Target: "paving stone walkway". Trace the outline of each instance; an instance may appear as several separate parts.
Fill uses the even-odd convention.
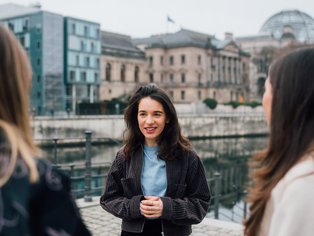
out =
[[[87,226],[90,230],[94,236],[119,236],[121,231],[121,219],[115,217],[108,213],[100,207],[98,203],[100,197],[93,197],[93,201],[89,203],[85,203],[83,199],[76,200],[80,210],[83,218]],[[243,236],[243,227],[239,224],[216,220],[215,219],[205,218],[201,223],[193,226],[193,232],[191,236]]]

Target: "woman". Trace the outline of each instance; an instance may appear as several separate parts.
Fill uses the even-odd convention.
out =
[[[280,58],[270,67],[269,76],[265,84],[265,92],[263,98],[263,105],[266,117],[270,127],[270,138],[268,147],[266,151],[255,157],[253,177],[253,185],[250,190],[248,199],[251,204],[249,217],[245,223],[245,235],[250,236],[256,235],[263,236],[312,236],[314,232],[313,220],[314,216],[314,207],[312,203],[314,196],[314,77],[314,48],[293,52]]]
[[[31,68],[26,53],[14,36],[10,31],[0,24],[0,235],[9,236],[21,236],[32,235],[36,236],[71,235],[91,235],[83,223],[78,210],[70,194],[70,183],[68,178],[58,171],[53,169],[49,163],[36,157],[39,153],[38,148],[33,144],[29,123],[29,113],[28,99],[31,81]]]
[[[210,195],[203,166],[198,156],[191,149],[189,141],[181,135],[181,131],[175,109],[166,93],[155,85],[147,85],[139,88],[130,100],[125,112],[126,132],[125,144],[116,157],[109,172],[105,191],[100,200],[101,207],[116,216],[122,218],[122,236],[140,235],[147,236],[163,235],[168,236],[186,236],[191,234],[191,224],[200,223],[208,211],[210,200]]]

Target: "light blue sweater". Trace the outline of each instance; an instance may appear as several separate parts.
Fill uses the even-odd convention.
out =
[[[144,196],[165,196],[167,185],[166,166],[165,161],[162,160],[157,157],[157,155],[159,148],[158,146],[151,147],[149,146],[144,146],[143,160],[144,160],[142,172],[141,177],[141,185]]]

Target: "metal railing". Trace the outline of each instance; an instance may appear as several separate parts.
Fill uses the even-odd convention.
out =
[[[235,221],[239,222],[246,218],[247,216],[247,204],[245,200],[244,199],[246,196],[246,191],[234,185],[234,191],[230,192],[227,194],[222,195],[222,180],[221,175],[219,172],[215,172],[213,178],[207,179],[207,181],[211,189],[212,196],[211,200],[212,198],[211,204],[209,209],[209,213],[213,212],[213,214],[209,215],[209,217],[213,217],[216,219],[220,219],[221,216],[225,219],[229,221]],[[233,197],[236,199],[233,203],[233,206],[229,210],[232,214],[233,215],[229,215],[222,211],[221,212],[221,208],[222,210],[221,203],[226,199],[230,198]],[[242,205],[236,203],[236,200],[241,201]]]
[[[76,198],[84,198],[85,203],[92,201],[92,196],[98,196],[103,192],[111,162],[104,162],[92,163],[91,158],[92,136],[92,132],[87,130],[85,133],[85,163],[59,164],[58,151],[58,138],[53,138],[53,156],[56,167],[61,169],[70,175],[73,196]],[[222,218],[231,221],[236,221],[238,222],[247,217],[247,206],[245,201],[241,201],[243,205],[234,204],[230,212],[233,212],[233,215],[228,215],[222,211],[222,202],[226,199],[233,197],[239,200],[244,199],[246,193],[243,189],[233,185],[234,191],[230,192],[227,194],[222,194],[222,183],[223,179],[220,172],[215,172],[212,178],[208,178],[207,181],[212,193],[212,199],[208,216],[217,219]],[[233,218],[235,214],[236,219]]]

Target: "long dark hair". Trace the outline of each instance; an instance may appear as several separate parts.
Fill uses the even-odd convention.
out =
[[[284,176],[290,168],[294,165],[308,152],[313,151],[314,128],[314,48],[309,48],[296,51],[282,57],[272,64],[269,73],[270,82],[272,87],[272,100],[270,126],[270,136],[268,148],[263,152],[255,156],[251,165],[255,169],[253,173],[253,185],[249,190],[249,195],[248,200],[251,204],[250,210],[251,212],[250,216],[245,223],[245,235],[250,236],[256,235],[259,229],[264,213],[267,202],[274,187]]]
[[[157,142],[159,147],[160,147],[158,155],[161,159],[169,160],[177,158],[190,148],[190,144],[187,138],[182,135],[175,108],[167,94],[160,88],[153,84],[148,84],[150,85],[141,86],[130,99],[127,107],[124,113],[124,119],[126,123],[126,129],[124,133],[124,140],[125,144],[124,149],[124,153],[127,160],[144,144],[145,139],[139,128],[137,119],[139,102],[145,97],[149,97],[154,100],[158,102],[163,106],[168,122],[166,125]]]

